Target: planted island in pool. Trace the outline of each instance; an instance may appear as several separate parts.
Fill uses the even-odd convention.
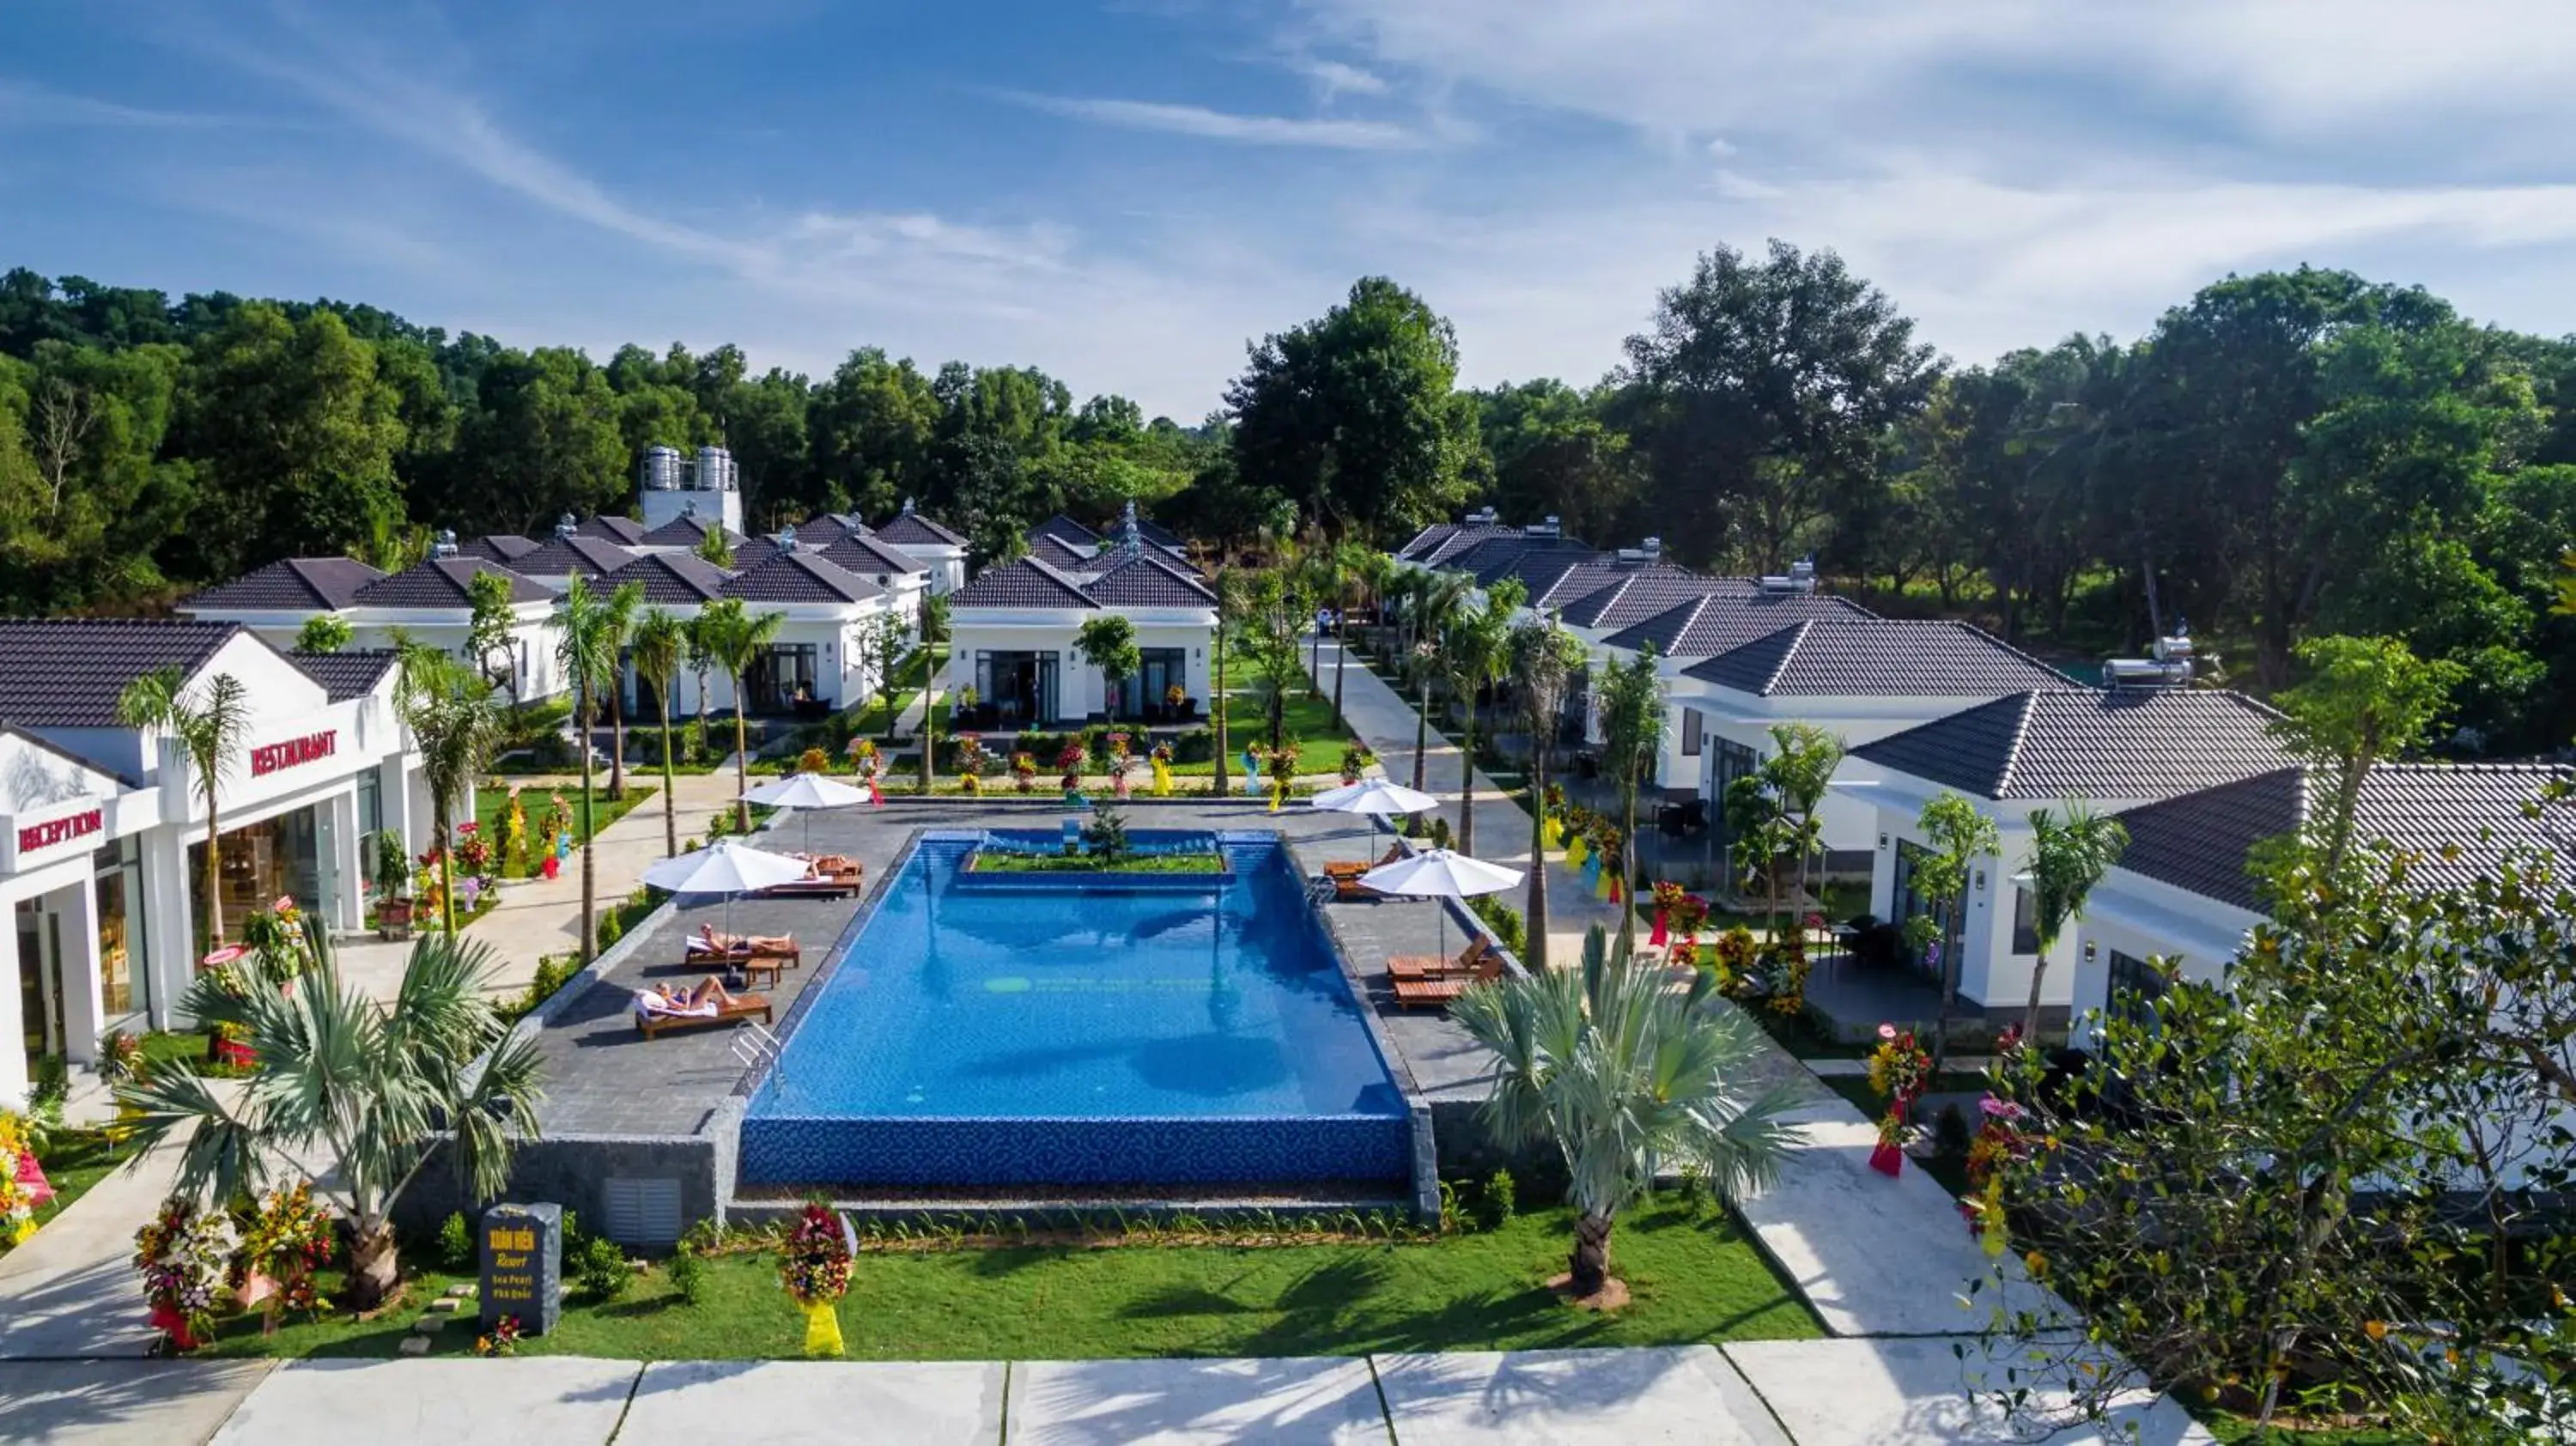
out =
[[[1407,1106],[1352,993],[1287,849],[1275,835],[1136,832],[1130,861],[1216,857],[1221,872],[970,870],[969,857],[990,840],[997,855],[1044,857],[1055,834],[925,833],[852,936],[788,1016],[782,1055],[755,1088],[742,1126],[739,1177],[743,1188],[899,1189],[1345,1187],[1409,1194],[1413,1144]]]

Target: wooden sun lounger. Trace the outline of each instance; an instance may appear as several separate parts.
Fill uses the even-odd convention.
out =
[[[845,897],[859,891],[863,885],[863,868],[859,863],[843,856],[829,855],[810,861],[808,877],[760,890],[759,897]]]
[[[1458,999],[1471,985],[1499,979],[1502,967],[1498,957],[1489,954],[1481,958],[1472,975],[1449,973],[1430,978],[1396,978],[1391,981],[1395,1002],[1402,1008],[1444,1007]]]
[[[801,949],[790,936],[785,946],[740,944],[725,948],[710,947],[694,934],[685,942],[682,968],[702,968],[721,965],[741,966],[756,961],[778,961],[790,968],[801,968]]]
[[[648,1040],[667,1030],[732,1022],[755,1017],[765,1024],[773,1022],[772,1004],[763,995],[739,995],[710,1014],[663,1012],[638,1007],[635,1011],[637,1031]]]
[[[1387,962],[1389,976],[1397,980],[1438,978],[1450,974],[1471,975],[1483,959],[1488,944],[1482,935],[1471,939],[1454,959],[1444,959],[1430,955],[1390,956]]]

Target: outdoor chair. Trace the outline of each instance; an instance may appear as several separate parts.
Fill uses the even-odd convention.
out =
[[[1485,960],[1490,943],[1482,934],[1470,939],[1456,957],[1446,960],[1434,955],[1391,956],[1387,961],[1389,977],[1398,981],[1431,979],[1453,975],[1471,975]]]
[[[862,885],[863,869],[858,862],[839,855],[826,855],[808,861],[808,877],[758,891],[760,897],[844,897],[859,890]]]
[[[674,1008],[662,1002],[659,996],[648,992],[638,992],[634,1009],[638,1033],[649,1040],[666,1030],[729,1022],[756,1017],[765,1024],[773,1022],[772,1004],[765,996],[752,994],[738,995],[720,1004],[711,1000],[702,1006]]]
[[[1503,974],[1500,956],[1487,951],[1478,961],[1471,975],[1446,972],[1434,977],[1416,979],[1396,978],[1391,983],[1396,1004],[1404,1008],[1446,1006],[1460,997],[1471,984],[1499,980]]]
[[[801,967],[801,950],[793,936],[742,936],[718,934],[710,926],[701,926],[700,932],[685,938],[683,967],[702,967],[711,963],[735,963],[755,959],[773,959],[783,961],[790,967]]]

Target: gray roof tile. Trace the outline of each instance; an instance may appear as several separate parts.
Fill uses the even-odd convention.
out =
[[[1115,561],[1083,587],[1084,593],[1103,607],[1144,607],[1203,608],[1215,606],[1215,595],[1200,582],[1187,576],[1150,550]]]
[[[569,537],[557,537],[505,564],[509,569],[525,577],[538,578],[582,576],[595,579],[617,570],[634,561],[638,554],[606,540],[575,534]]]
[[[635,519],[623,516],[597,515],[577,524],[575,530],[577,535],[605,540],[623,547],[632,547],[646,535],[643,525]]]
[[[886,523],[873,529],[874,534],[899,547],[922,546],[964,547],[967,543],[964,537],[936,521],[915,511],[911,502],[907,498],[900,512]]]
[[[1090,555],[1052,534],[1041,534],[1028,538],[1029,556],[1035,557],[1051,565],[1067,571],[1084,571],[1091,566]]]
[[[1033,557],[1024,557],[1008,564],[985,569],[951,596],[951,609],[1057,609],[1088,610],[1097,605],[1069,575]]]
[[[721,525],[719,517],[684,512],[655,528],[640,534],[634,545],[693,548],[709,533],[718,530]],[[739,547],[745,539],[739,534],[724,528],[730,546]]]
[[[2393,846],[2417,857],[2410,876],[2431,888],[2455,887],[2491,870],[2510,853],[2540,851],[2576,862],[2576,810],[2562,802],[2531,813],[2545,784],[2575,777],[2568,769],[2537,765],[2382,764],[2366,776],[2355,810],[2355,838],[2362,843]],[[2120,868],[2258,913],[2267,906],[2247,867],[2255,844],[2291,833],[2328,804],[2331,780],[2299,765],[2127,810],[2119,816],[2131,835]]]
[[[2073,680],[1976,628],[1959,622],[1874,620],[1802,622],[1708,658],[1684,670],[1685,676],[1757,696],[1994,698],[2028,689],[2072,687]]]
[[[341,702],[370,693],[398,664],[401,655],[392,649],[359,649],[326,654],[291,652],[287,655],[296,666],[324,688],[332,702]]]
[[[344,557],[308,557],[281,559],[234,580],[197,593],[179,605],[187,610],[326,611],[345,607],[360,590],[386,575],[366,563]]]
[[[608,581],[620,586],[633,581],[641,586],[645,603],[667,606],[685,606],[699,604],[722,596],[731,574],[689,553],[646,553],[616,570]]]
[[[815,547],[820,555],[851,572],[872,577],[884,575],[891,580],[929,572],[928,563],[875,535],[845,534],[826,545]]]
[[[752,602],[798,602],[853,603],[883,596],[885,591],[867,579],[853,574],[815,553],[801,550],[777,553],[765,561],[735,574],[723,587],[724,595]]]
[[[1811,620],[1868,621],[1876,615],[1846,599],[1819,593],[1727,589],[1701,594],[1607,637],[1605,645],[1635,650],[1650,642],[1662,656],[1692,659],[1710,657],[1771,634],[1794,623]]]
[[[1524,535],[1521,528],[1495,523],[1474,524],[1438,524],[1450,530],[1418,547],[1409,543],[1404,558],[1431,567],[1447,566],[1461,553],[1480,543],[1493,539],[1520,537]]]
[[[355,607],[450,609],[470,607],[469,581],[479,573],[497,573],[509,581],[512,602],[550,601],[555,594],[525,576],[487,560],[463,557],[429,559],[363,588],[352,600]]]
[[[1716,592],[1753,592],[1755,585],[1748,579],[1707,577],[1671,564],[1625,564],[1614,570],[1606,584],[1584,591],[1560,609],[1560,619],[1571,626],[1616,631],[1663,613],[1680,604]]]
[[[1052,537],[1080,548],[1096,547],[1104,540],[1102,534],[1060,513],[1051,516],[1027,529],[1025,536],[1032,543],[1040,537]]]
[[[2278,714],[2250,698],[2228,691],[2063,688],[2020,692],[1856,748],[1851,756],[1936,784],[1989,799],[2157,800],[2234,781],[2282,766],[2287,756],[2269,729]]]
[[[0,619],[0,694],[0,721],[31,727],[118,727],[116,704],[125,687],[136,678],[168,666],[190,676],[243,628],[232,622],[126,619]]]
[[[542,545],[533,539],[518,534],[487,534],[459,544],[458,555],[484,558],[507,566],[516,559],[538,549]]]

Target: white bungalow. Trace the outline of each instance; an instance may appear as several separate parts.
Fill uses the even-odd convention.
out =
[[[916,511],[912,498],[906,497],[897,516],[870,530],[882,541],[930,565],[932,590],[942,595],[953,593],[967,583],[969,545],[966,539],[949,528]]]
[[[974,687],[978,701],[971,726],[1002,731],[1079,722],[1116,712],[1121,719],[1182,721],[1205,713],[1217,608],[1214,595],[1183,563],[1132,535],[1128,541],[1087,561],[1087,571],[1069,571],[1032,556],[984,571],[952,597],[950,690]],[[1108,610],[1126,616],[1133,624],[1142,662],[1139,674],[1124,681],[1114,709],[1103,676],[1080,660],[1073,647],[1083,625]],[[1174,687],[1188,700],[1176,715],[1165,701]]]

